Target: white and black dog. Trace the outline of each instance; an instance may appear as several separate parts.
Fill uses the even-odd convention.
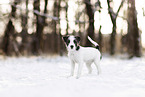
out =
[[[75,36],[69,35],[71,36],[63,36],[63,39],[66,45],[68,52],[68,57],[70,58],[71,62],[71,72],[70,76],[73,76],[74,73],[75,63],[79,64],[78,65],[77,77],[75,78],[79,78],[80,77],[83,65],[85,63],[88,69],[88,70],[89,75],[92,71],[91,64],[94,63],[98,70],[98,73],[99,75],[101,71],[100,66],[101,54],[99,50],[99,45],[88,36],[89,41],[93,44],[94,44],[96,48],[90,47],[83,47],[79,45],[80,39],[80,37],[79,36]]]

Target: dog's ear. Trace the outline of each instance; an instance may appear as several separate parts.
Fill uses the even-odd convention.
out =
[[[76,39],[79,44],[80,41],[80,37],[79,36],[75,36]]]
[[[66,42],[67,41],[69,36],[63,36],[63,40]]]

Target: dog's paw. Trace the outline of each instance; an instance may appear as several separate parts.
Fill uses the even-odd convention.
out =
[[[73,76],[74,75],[70,75],[66,76],[66,78],[69,78]]]

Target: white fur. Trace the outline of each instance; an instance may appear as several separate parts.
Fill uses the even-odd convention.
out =
[[[94,63],[98,70],[98,74],[100,74],[101,71],[100,66],[100,59],[101,55],[99,50],[95,48],[91,47],[82,47],[81,45],[79,50],[74,50],[77,48],[75,47],[73,48],[75,49],[71,49],[70,46],[70,45],[74,45],[75,46],[75,45],[73,42],[74,38],[75,40],[74,36],[69,36],[70,42],[71,43],[67,46],[68,54],[69,59],[70,57],[71,63],[71,72],[70,76],[73,76],[74,74],[75,63],[79,64],[78,65],[77,77],[75,78],[79,78],[81,74],[82,69],[84,64],[85,63],[88,69],[88,71],[89,75],[92,71],[91,64]],[[92,41],[94,42],[91,38],[91,43]]]
[[[94,41],[88,36],[89,41],[96,46],[99,44]]]

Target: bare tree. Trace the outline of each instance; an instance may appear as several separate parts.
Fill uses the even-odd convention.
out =
[[[11,43],[12,45],[12,41],[15,33],[15,30],[14,25],[13,25],[11,20],[10,19],[6,27],[5,34],[4,35],[2,44],[3,44],[2,48],[5,54],[7,55],[11,55],[11,52],[12,52],[14,51],[9,52],[11,51],[9,50],[13,50],[11,49],[12,47]],[[11,45],[11,46],[10,46],[10,45]]]
[[[53,16],[58,17],[58,18],[52,21],[53,25],[52,39],[52,47],[53,53],[58,53],[60,46],[59,47],[60,41],[60,35],[59,37],[60,33],[60,19],[59,21],[60,11],[61,7],[60,6],[61,0],[55,0],[54,4],[53,15]]]
[[[111,0],[107,0],[108,10],[110,16],[113,26],[111,35],[110,40],[110,53],[111,55],[115,54],[115,49],[116,39],[115,41],[116,33],[116,27],[117,29],[116,22],[117,18],[120,10],[123,5],[123,4],[125,0],[122,0],[120,5],[116,13],[114,12],[112,6],[111,8],[111,3],[112,1]]]
[[[65,7],[66,15],[66,19],[68,19],[68,12],[67,14],[68,10],[68,2],[66,2],[66,9]],[[68,33],[69,25],[67,21],[66,33],[68,36]]]
[[[36,17],[36,35],[35,33],[34,44],[33,42],[34,46],[33,51],[35,54],[40,54],[42,52],[43,38],[43,31],[45,24],[45,17],[42,16],[36,13],[40,12],[40,0],[34,0],[34,14]],[[47,12],[47,6],[48,0],[45,0],[44,14],[45,13]]]
[[[137,21],[137,14],[135,4],[135,0],[128,0],[128,6],[129,4],[128,9],[128,36],[127,34],[128,38],[127,36],[128,40],[128,47],[127,45],[130,56],[131,57],[135,56],[140,57],[141,55],[141,41],[140,34]]]
[[[102,7],[101,4],[100,0],[97,0],[96,4],[95,5],[96,10],[99,12],[99,22],[100,20],[101,15],[100,17]],[[101,52],[102,50],[102,32],[101,34],[102,25],[100,25],[99,30],[99,39],[98,40],[100,41],[98,41],[100,49]]]
[[[27,52],[27,45],[28,31],[28,24],[27,26],[28,20],[28,2],[29,4],[28,0],[26,0],[25,3],[26,7],[25,5],[26,8],[25,13],[21,15],[21,21],[22,29],[21,33],[22,41],[20,48],[20,50],[22,54],[26,54]]]
[[[19,53],[18,47],[16,43],[15,36],[16,33],[15,28],[11,19],[16,17],[16,10],[17,8],[16,7],[19,2],[19,0],[14,0],[13,4],[11,5],[11,9],[12,9],[9,17],[9,21],[7,25],[5,30],[2,45],[3,43],[2,49],[6,55],[13,55],[11,54],[15,52],[16,55],[20,54]]]
[[[100,51],[102,51],[102,35],[101,30],[102,26],[100,24],[99,33],[99,39],[98,44],[99,42]]]
[[[87,36],[90,36],[92,39],[94,39],[94,11],[90,2],[90,0],[84,0],[84,2],[86,6],[86,11],[89,18],[89,26],[87,30]],[[86,43],[85,43],[85,46],[91,46],[92,44],[88,41],[88,39],[86,39]],[[87,38],[87,37],[86,38]]]

